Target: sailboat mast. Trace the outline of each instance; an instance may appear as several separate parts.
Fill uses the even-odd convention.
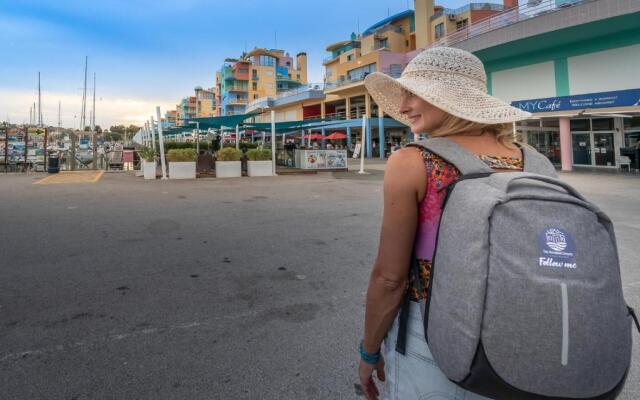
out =
[[[40,70],[38,73],[38,127],[42,127],[43,122],[42,119],[41,100],[41,95],[40,76]]]
[[[58,125],[58,134],[60,134],[61,130],[61,102],[59,99],[58,116],[58,122],[57,127]]]
[[[87,72],[88,60],[88,56],[86,56],[85,59],[84,81],[83,91],[82,106],[80,121],[80,130],[83,131],[86,124],[86,100],[87,78]]]
[[[95,109],[96,85],[96,75],[94,71],[93,84],[94,82],[93,89],[93,101],[92,114],[91,129],[92,133],[95,129]]]

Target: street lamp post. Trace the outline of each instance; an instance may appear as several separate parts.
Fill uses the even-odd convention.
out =
[[[189,121],[189,124],[196,124],[196,151],[198,155],[199,153],[199,134],[200,136],[199,127],[199,121]]]

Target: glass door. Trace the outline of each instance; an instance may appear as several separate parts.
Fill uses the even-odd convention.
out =
[[[591,133],[580,133],[578,134],[573,134],[573,163],[579,165],[592,165],[591,152]]]
[[[615,157],[613,141],[613,133],[607,132],[594,132],[593,135],[594,150],[595,156],[595,166],[615,166]]]

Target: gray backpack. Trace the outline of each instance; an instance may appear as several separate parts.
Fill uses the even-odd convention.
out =
[[[461,177],[448,187],[440,223],[424,315],[425,337],[435,360],[447,378],[467,390],[495,399],[529,399],[533,400],[566,399],[614,399],[623,387],[630,364],[632,318],[640,331],[637,319],[623,298],[619,261],[612,223],[602,211],[567,184],[559,180],[549,160],[529,147],[523,147],[524,172],[496,173],[477,157],[449,139],[435,138],[415,143],[453,164],[460,171]],[[406,299],[401,312],[401,329],[397,349],[403,353],[408,303]]]

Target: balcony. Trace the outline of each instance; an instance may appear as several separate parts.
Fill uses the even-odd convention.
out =
[[[246,92],[248,91],[248,87],[247,86],[233,85],[227,85],[226,88],[227,92]]]
[[[459,43],[480,35],[543,15],[557,12],[570,7],[574,7],[583,4],[597,2],[601,0],[569,0],[564,2],[560,2],[556,0],[541,0],[537,3],[529,3],[523,4],[505,11],[503,6],[489,3],[471,4],[455,10],[445,10],[444,13],[458,13],[460,9],[504,11],[473,23],[457,32],[435,39],[439,39],[426,48],[445,46],[453,46]]]
[[[269,96],[265,96],[252,101],[248,103],[245,112],[249,112],[261,109],[268,109],[272,107],[273,107],[274,101],[273,97]]]
[[[443,15],[458,15],[470,11],[492,11],[501,12],[505,10],[504,6],[500,4],[488,3],[473,3],[454,9],[450,9],[446,8],[436,11],[434,15],[431,18],[432,21],[438,18]]]
[[[324,58],[323,59],[323,65],[325,65],[333,61],[338,59],[339,57],[339,55],[338,55],[334,57],[332,56]]]
[[[364,73],[352,74],[350,78],[336,81],[332,82],[326,82],[325,87],[325,91],[329,91],[345,86],[361,82],[365,79],[369,72],[362,72]],[[380,71],[394,78],[400,77],[401,73],[401,69],[396,69],[394,68]]]
[[[245,105],[248,103],[248,99],[244,98],[232,98],[228,100],[227,104],[230,105]]]

